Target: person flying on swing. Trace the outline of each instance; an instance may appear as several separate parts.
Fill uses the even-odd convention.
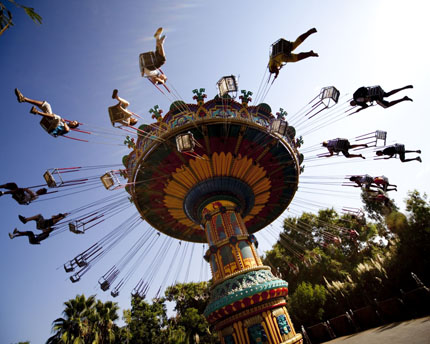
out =
[[[27,236],[29,243],[33,245],[40,244],[40,242],[48,238],[51,232],[55,229],[54,225],[66,217],[69,213],[60,213],[56,215],[53,215],[50,219],[46,219],[40,214],[27,218],[23,216],[19,215],[20,221],[25,224],[29,221],[36,221],[36,228],[43,231],[42,233],[37,235],[30,231],[21,232],[16,227],[13,232],[14,233],[9,233],[10,240],[16,237]]]
[[[358,106],[362,107],[355,112],[358,112],[367,108],[375,101],[379,105],[384,108],[387,108],[404,101],[413,101],[412,99],[406,96],[400,99],[391,101],[384,100],[383,98],[388,97],[396,93],[406,89],[413,88],[412,84],[401,88],[395,89],[389,92],[385,92],[380,86],[365,87],[361,87],[356,90],[353,95],[353,99],[350,103],[351,106]]]
[[[354,182],[357,184],[352,186],[354,187],[360,187],[364,186],[368,191],[372,185],[373,181],[374,183],[374,178],[367,174],[365,175],[360,175],[352,176],[348,179],[352,182]]]
[[[118,100],[118,102],[117,106],[121,108],[125,116],[125,118],[118,121],[120,123],[127,126],[133,126],[139,121],[135,118],[131,116],[135,114],[133,113],[128,110],[127,109],[130,103],[126,100],[118,96],[118,90],[114,88],[112,95],[112,99],[114,99]]]
[[[164,46],[164,41],[166,37],[165,35],[161,36],[162,32],[163,32],[163,28],[159,27],[153,36],[156,40],[156,48],[155,53],[151,52],[153,56],[153,60],[151,64],[143,67],[142,76],[147,77],[154,85],[163,84],[167,81],[167,77],[164,74],[159,68],[166,62],[166,58],[164,49],[163,44]]]
[[[416,160],[420,162],[422,162],[422,160],[419,156],[415,158],[406,159],[405,157],[405,153],[416,153],[421,154],[421,150],[405,150],[405,146],[402,144],[395,144],[387,147],[382,150],[376,151],[376,155],[379,157],[385,155],[389,156],[382,159],[390,159],[397,156],[398,155],[401,162],[407,162]]]
[[[268,64],[269,72],[274,75],[275,73],[274,80],[278,77],[280,69],[287,63],[295,62],[311,57],[318,57],[319,55],[312,50],[308,52],[303,52],[296,54],[292,53],[306,38],[312,34],[317,32],[316,28],[312,28],[305,33],[301,35],[293,42],[285,40],[281,42],[286,44],[285,50],[279,52],[274,54],[273,50]]]
[[[381,189],[385,192],[392,191],[397,191],[397,185],[391,184],[389,183],[389,179],[385,176],[378,176],[373,178],[373,182],[376,186],[377,187]],[[391,186],[393,188],[388,188]]]
[[[47,193],[47,188],[41,188],[35,192],[28,188],[19,188],[16,183],[11,182],[1,185],[0,184],[0,188],[9,190],[7,191],[0,191],[0,196],[7,194],[10,194],[19,204],[23,205],[27,205],[38,198],[38,196],[42,195]]]
[[[366,159],[365,158],[362,154],[350,154],[348,149],[352,149],[360,147],[364,147],[365,148],[369,146],[366,144],[359,144],[351,145],[349,141],[347,139],[339,138],[338,138],[333,140],[325,141],[322,144],[323,147],[326,147],[329,152],[329,154],[324,156],[326,157],[330,157],[334,155],[335,152],[337,155],[341,152],[346,158],[350,158],[361,157],[362,159]]]
[[[19,103],[26,102],[35,105],[31,108],[30,113],[41,116],[47,118],[49,124],[48,133],[54,137],[61,136],[68,133],[72,129],[79,127],[79,122],[75,121],[71,121],[67,123],[64,119],[57,115],[52,113],[52,109],[50,104],[46,101],[35,100],[25,97],[16,87],[15,92],[16,96]],[[36,106],[41,110],[41,111],[37,110]]]

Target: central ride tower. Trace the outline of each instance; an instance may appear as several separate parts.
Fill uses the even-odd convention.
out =
[[[218,332],[221,343],[302,343],[302,336],[295,331],[286,308],[288,284],[274,275],[269,267],[263,265],[256,249],[258,244],[254,234],[272,222],[283,213],[290,203],[296,191],[303,157],[298,151],[294,140],[295,130],[285,121],[272,115],[270,106],[265,103],[249,107],[250,92],[242,91],[241,102],[234,101],[227,93],[205,102],[204,89],[194,90],[196,104],[186,104],[181,101],[174,102],[163,118],[157,105],[152,111],[156,123],[140,126],[138,139],[132,151],[123,161],[129,172],[129,193],[142,218],[158,230],[177,239],[199,243],[207,243],[209,247],[204,257],[209,262],[213,276],[209,303],[204,314]]]

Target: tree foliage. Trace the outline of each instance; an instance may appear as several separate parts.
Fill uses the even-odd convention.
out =
[[[306,326],[311,325],[315,322],[315,320],[321,321],[324,313],[324,307],[327,297],[327,290],[320,284],[313,285],[307,282],[301,282],[297,287],[289,302],[289,310],[294,316],[297,322]]]
[[[63,312],[63,317],[54,320],[52,328],[54,335],[47,340],[47,344],[68,343],[78,344],[83,343],[114,343],[116,327],[114,321],[118,319],[117,311],[119,309],[116,303],[109,301],[105,303],[96,300],[94,296],[86,298],[85,295],[78,295],[73,299],[64,302],[65,308]]]
[[[14,25],[12,13],[5,4],[3,0],[0,4],[0,36],[9,28]],[[28,16],[37,24],[42,24],[42,18],[39,14],[35,12],[34,8],[28,7],[18,3],[13,0],[6,0],[11,4],[18,8],[23,9]]]
[[[409,290],[416,287],[415,281],[411,278],[411,272],[416,273],[427,286],[430,282],[430,255],[430,205],[426,194],[422,195],[417,191],[411,191],[406,200],[406,214],[401,213],[391,199],[383,203],[363,193],[362,197],[367,218],[358,218],[348,215],[339,215],[332,209],[321,210],[318,214],[303,213],[300,217],[286,219],[283,232],[278,241],[266,255],[263,262],[272,267],[274,271],[289,282],[291,318],[298,325],[309,325],[340,314],[349,309],[355,309],[372,303],[375,298],[380,300],[399,295],[400,289]],[[354,230],[355,236],[349,235],[345,229]],[[324,298],[320,288],[324,288],[326,292]]]
[[[130,320],[127,326],[129,326],[131,338],[130,343],[143,343],[141,344],[149,343],[161,344],[167,342],[167,333],[164,329],[167,323],[166,307],[164,303],[164,299],[154,299],[151,305],[139,296],[133,296],[131,303]]]

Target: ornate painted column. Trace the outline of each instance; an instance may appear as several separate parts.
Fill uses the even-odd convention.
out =
[[[286,308],[286,297],[288,293],[288,283],[274,276],[269,267],[263,265],[256,251],[257,241],[253,234],[249,235],[241,216],[239,207],[230,200],[218,200],[205,205],[202,213],[203,223],[209,247],[204,258],[210,263],[213,279],[210,302],[204,313],[210,323],[214,323],[222,344],[266,343],[274,344],[283,343],[302,343],[302,335],[295,332]]]

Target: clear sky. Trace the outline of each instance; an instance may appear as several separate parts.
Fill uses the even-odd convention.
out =
[[[239,75],[239,87],[256,93],[265,72],[271,43],[282,37],[292,40],[314,26],[319,30],[299,47],[299,51],[315,50],[321,56],[285,66],[264,100],[276,112],[281,106],[291,115],[297,112],[325,86],[336,86],[341,92],[341,103],[345,103],[359,86],[381,85],[386,91],[412,83],[414,87],[388,99],[395,99],[408,95],[414,102],[405,102],[388,109],[374,107],[304,136],[305,148],[336,137],[351,138],[380,129],[388,131],[388,143],[404,143],[407,149],[421,149],[423,162],[374,161],[369,151],[366,159],[352,163],[340,158],[322,161],[325,166],[309,163],[303,176],[338,176],[353,174],[387,175],[399,190],[393,197],[401,208],[408,189],[429,191],[430,149],[427,138],[430,125],[428,99],[430,74],[428,66],[430,51],[426,29],[430,4],[425,1],[271,1],[269,7],[262,1],[96,1],[65,1],[41,0],[24,4],[34,7],[43,18],[43,25],[37,26],[20,11],[13,10],[15,26],[0,37],[1,160],[0,183],[14,181],[23,186],[43,184],[42,174],[49,168],[117,164],[128,151],[121,136],[108,138],[108,144],[97,144],[103,137],[91,137],[92,144],[48,136],[39,125],[39,119],[28,113],[31,106],[17,103],[13,90],[17,86],[27,97],[49,101],[56,114],[101,128],[111,128],[106,109],[115,103],[110,97],[114,87],[131,103],[130,109],[144,117],[140,123],[152,122],[148,110],[157,104],[167,112],[172,99],[164,96],[139,75],[138,54],[154,48],[153,32],[161,25],[165,28],[167,61],[164,68],[171,84],[186,102],[192,102],[192,89],[205,88],[209,99],[216,95],[215,83],[224,75]],[[33,226],[20,224],[17,216],[41,213],[47,216],[74,209],[109,195],[101,186],[93,191],[23,206],[3,195],[0,200],[3,233],[0,237],[1,284],[0,289],[0,343],[8,343],[29,340],[33,343],[43,343],[50,336],[51,322],[62,314],[62,303],[80,292],[106,300],[111,296],[100,291],[97,281],[129,248],[147,226],[143,224],[119,247],[90,271],[79,283],[71,284],[61,265],[85,249],[135,212],[132,207],[80,236],[65,232],[50,238],[38,246],[30,246],[25,238],[9,239],[7,233],[16,227],[32,231]],[[328,207],[359,206],[359,190],[326,186],[308,186],[346,192],[335,197],[314,189],[300,191],[296,197]],[[207,265],[201,272],[202,246],[197,244],[190,259],[191,245],[178,279],[184,281],[189,259],[193,260],[187,282],[209,276]],[[140,277],[138,272],[116,300],[123,309],[130,306],[129,292]],[[167,270],[162,264],[163,260],[151,293],[155,293]],[[263,232],[259,235],[263,250],[275,241]],[[156,253],[151,253],[139,269],[144,272]],[[300,211],[303,203],[297,202],[291,210]],[[170,252],[179,244],[173,241]],[[281,227],[278,220],[273,226]]]

